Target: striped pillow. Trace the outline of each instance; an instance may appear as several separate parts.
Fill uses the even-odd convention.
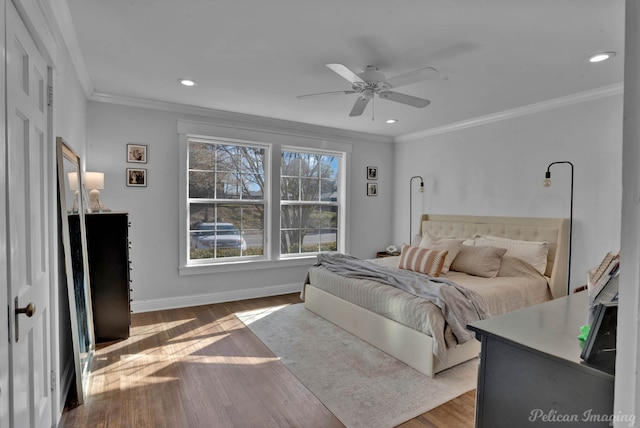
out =
[[[446,250],[433,250],[426,248],[411,246],[405,244],[402,248],[398,268],[423,273],[433,277],[438,277],[442,270],[448,251]]]

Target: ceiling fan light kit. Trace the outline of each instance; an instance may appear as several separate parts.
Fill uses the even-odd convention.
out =
[[[379,98],[396,102],[418,108],[424,108],[430,104],[429,100],[389,90],[390,89],[438,77],[439,73],[433,67],[427,67],[387,79],[375,66],[369,65],[360,73],[355,73],[343,64],[331,63],[325,65],[351,83],[353,90],[328,92],[303,95],[296,97],[300,99],[326,95],[351,94],[355,93],[359,95],[349,115],[353,117],[362,115],[368,103],[377,94]]]

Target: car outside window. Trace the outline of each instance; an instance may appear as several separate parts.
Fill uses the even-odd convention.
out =
[[[266,147],[258,145],[230,144],[225,142],[192,138],[189,143],[188,190],[189,228],[189,259],[202,261],[234,258],[249,258],[264,255],[265,203],[264,199],[266,182],[265,167]]]
[[[186,149],[181,160],[182,190],[187,209],[179,216],[182,224],[180,262],[181,273],[188,274],[233,270],[235,265],[247,268],[246,262],[255,262],[256,267],[267,266],[273,261],[281,260],[287,265],[293,265],[314,254],[326,251],[345,251],[344,210],[344,176],[350,148],[347,144],[330,143],[334,148],[317,149],[315,140],[302,137],[301,146],[256,142],[240,139],[209,137],[202,131],[208,127],[180,121],[179,130]],[[274,140],[269,134],[267,140]]]

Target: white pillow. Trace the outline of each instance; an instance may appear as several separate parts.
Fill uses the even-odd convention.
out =
[[[449,271],[451,264],[456,257],[462,245],[463,241],[462,239],[452,239],[438,238],[426,232],[425,232],[418,246],[422,248],[426,248],[434,250],[447,250],[448,252],[441,272],[446,273]]]
[[[474,241],[476,246],[492,246],[507,249],[506,256],[518,258],[528,263],[532,266],[539,272],[544,275],[546,270],[548,250],[549,246],[548,242],[541,242],[517,240],[487,235],[474,235]]]

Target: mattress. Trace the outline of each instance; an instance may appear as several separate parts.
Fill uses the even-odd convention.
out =
[[[445,360],[446,348],[454,347],[462,341],[455,337],[447,327],[445,320],[439,308],[431,302],[389,285],[370,280],[347,278],[331,272],[321,266],[310,268],[308,282],[313,286],[434,338],[434,353],[441,361]],[[479,294],[486,307],[487,312],[492,316],[498,315],[546,301],[551,299],[547,279],[532,268],[515,261],[501,270],[501,276],[494,278],[483,278],[452,271],[443,276]],[[398,256],[370,260],[370,262],[390,267],[397,267]]]

